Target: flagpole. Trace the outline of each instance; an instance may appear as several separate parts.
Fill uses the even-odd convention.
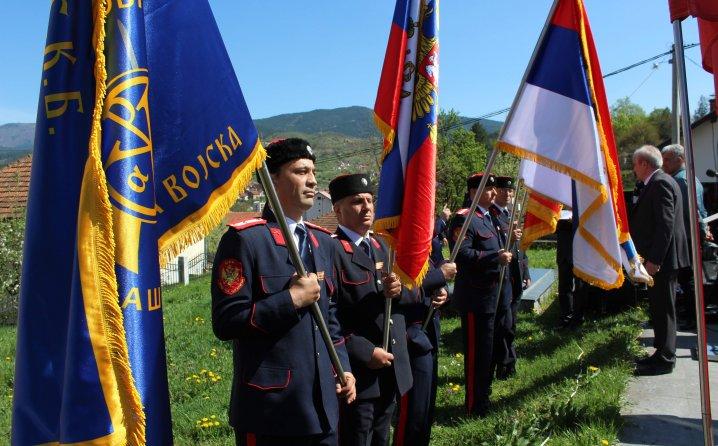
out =
[[[385,302],[384,321],[383,328],[383,337],[382,348],[388,352],[389,341],[390,335],[390,327],[392,322],[391,318],[392,306],[392,298],[385,297]],[[394,258],[395,252],[393,248],[389,247],[388,250],[388,255],[386,269],[387,273],[391,275],[393,268]]]
[[[516,217],[517,205],[518,201],[523,201],[526,195],[526,190],[524,187],[521,191],[523,194],[521,200],[518,199],[518,192],[512,210],[507,231],[507,236],[504,248],[504,251],[509,251],[513,249],[512,245],[515,241],[513,238],[513,231],[512,229],[514,220]],[[497,296],[497,304],[494,314],[498,310],[498,306],[500,303],[500,299],[505,273],[508,265],[502,265],[500,271]],[[517,191],[523,187],[523,178],[518,181]]]
[[[290,258],[299,276],[305,277],[308,275],[300,256],[296,242],[293,235],[290,231],[283,210],[266,164],[264,161],[258,172],[270,205],[279,225],[289,251]],[[310,306],[311,313],[320,331],[339,381],[342,386],[346,385],[346,377],[327,326],[317,302],[313,302]]]
[[[680,144],[680,116],[679,111],[680,107],[679,102],[679,94],[678,75],[676,57],[677,59],[676,45],[675,42],[673,46],[672,69],[672,98],[671,121],[671,142],[674,144]]]
[[[697,206],[692,138],[689,114],[689,109],[681,20],[674,20],[673,25],[675,48],[674,60],[677,71],[677,82],[680,89],[678,96],[685,148],[686,164],[686,176],[688,189],[691,247],[697,324],[697,354],[699,366],[699,378],[701,394],[701,403],[704,439],[704,444],[708,446],[713,444],[712,423],[709,380],[707,359],[705,315],[704,310],[704,296],[702,266],[699,248],[700,236],[698,229]]]
[[[510,121],[514,113],[516,106],[524,88],[531,68],[538,54],[539,49],[543,41],[546,34],[552,18],[559,2],[559,0],[554,0],[536,45],[533,51],[524,73],[518,90],[515,96],[510,109],[497,137],[497,141],[501,140],[504,132],[506,123]]]
[[[515,96],[510,109],[498,136],[497,140],[500,140],[505,130],[505,125],[512,117],[518,101],[524,88],[530,70],[537,56],[540,46],[543,41],[549,26],[551,20],[557,7],[559,0],[554,0],[546,20],[521,81],[520,86]],[[451,263],[455,262],[461,242],[465,236],[472,216],[478,204],[478,199],[483,192],[485,185],[494,163],[497,152],[496,146],[494,147],[489,157],[485,170],[485,174],[482,179],[476,194],[472,202],[468,213],[469,217],[464,222],[449,260]],[[432,306],[429,311],[425,320],[421,329],[426,330],[430,321],[434,314],[436,308]]]

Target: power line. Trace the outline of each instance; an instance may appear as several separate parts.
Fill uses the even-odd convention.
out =
[[[444,131],[449,131],[454,129],[471,125],[481,120],[504,114],[510,110],[510,106],[502,109],[487,113],[475,118],[470,118],[442,129]],[[624,72],[642,65],[672,54],[674,50],[670,50],[624,67],[603,75],[604,79]],[[317,164],[334,161],[353,156],[369,152],[376,150],[376,147],[357,149],[356,151],[324,157],[317,159]],[[693,43],[683,45],[683,49],[690,49],[699,46],[699,43]],[[648,77],[656,71],[653,69]],[[641,85],[647,80],[646,78]]]

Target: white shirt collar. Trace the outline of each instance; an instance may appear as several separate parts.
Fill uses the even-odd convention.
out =
[[[487,215],[488,211],[488,210],[483,208],[482,206],[478,205],[477,204],[477,209],[479,209],[481,213],[482,217],[483,216]]]
[[[295,232],[296,228],[298,224],[303,224],[301,225],[305,227],[306,230],[306,225],[304,225],[303,220],[301,217],[298,222],[290,218],[285,216],[285,220],[289,229],[289,231],[292,235],[294,238],[296,243],[298,244],[299,242],[298,236]]]
[[[363,236],[356,232],[342,225],[338,225],[342,230],[350,239],[355,246],[360,246],[360,244],[365,238],[369,238],[369,234],[367,232],[367,234]]]

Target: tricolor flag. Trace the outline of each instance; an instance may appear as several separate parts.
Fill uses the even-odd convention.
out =
[[[160,265],[218,224],[265,156],[210,9],[206,0],[153,0],[118,2],[69,0],[52,2],[44,59],[28,205],[19,314],[12,428],[12,444],[171,445],[172,437],[163,330]]]
[[[554,229],[561,203],[573,207],[573,218],[578,220],[573,247],[574,273],[593,285],[608,289],[620,287],[624,279],[621,264],[625,263],[631,276],[641,277],[641,269],[629,233],[619,165],[601,72],[587,16],[581,0],[556,0],[546,26],[527,71],[525,82],[521,85],[508,119],[498,139],[498,148],[522,158],[521,176],[530,192],[527,221],[533,221],[535,230],[531,237],[548,228]]]
[[[408,287],[420,285],[427,270],[433,230],[435,190],[435,173],[438,105],[438,12],[438,0],[397,0],[374,110],[376,124],[384,136],[384,146],[376,212],[375,231],[388,239],[396,253],[394,270]]]

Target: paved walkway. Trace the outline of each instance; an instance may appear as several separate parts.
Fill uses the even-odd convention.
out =
[[[678,332],[676,368],[672,374],[649,377],[636,377],[629,382],[625,405],[621,412],[626,424],[619,437],[621,445],[632,446],[637,445],[698,446],[703,445],[703,438],[699,378],[698,362],[691,357],[691,348],[696,346],[696,332]],[[718,362],[709,362],[709,373],[712,407],[714,444],[718,441]],[[708,325],[708,345],[718,345],[718,325]],[[653,331],[649,328],[641,335],[641,341],[651,354]]]

